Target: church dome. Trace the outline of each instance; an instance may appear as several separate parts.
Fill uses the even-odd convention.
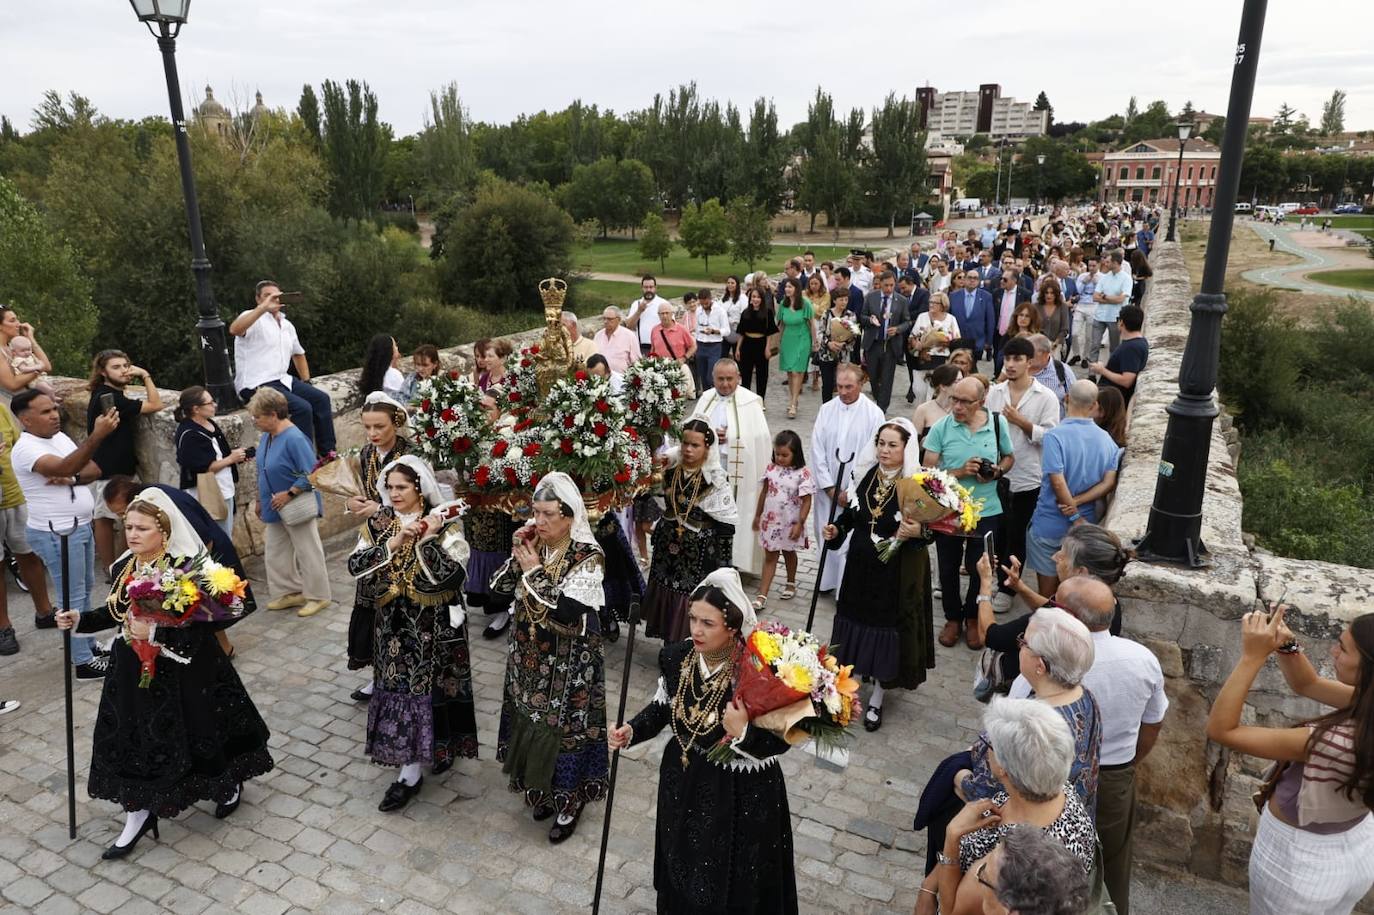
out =
[[[196,113],[202,118],[228,118],[229,114],[228,110],[214,98],[213,89],[207,85],[206,90],[206,100],[196,109]]]

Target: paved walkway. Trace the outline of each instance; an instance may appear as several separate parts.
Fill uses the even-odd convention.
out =
[[[1344,296],[1351,295],[1374,300],[1374,292],[1334,286],[1316,281],[1310,274],[1315,271],[1349,266],[1345,260],[1332,257],[1329,249],[1309,248],[1298,244],[1291,239],[1296,227],[1285,225],[1281,227],[1258,221],[1249,221],[1248,226],[1265,241],[1273,240],[1275,249],[1301,257],[1302,263],[1253,269],[1242,274],[1243,278],[1252,282],[1315,294]]]
[[[338,605],[311,620],[262,610],[230,630],[238,651],[237,667],[272,731],[277,770],[247,786],[242,807],[226,822],[213,819],[208,803],[163,824],[161,841],[148,840],[125,862],[101,862],[98,855],[117,836],[122,817],[108,802],[88,800],[84,787],[99,684],[77,683],[75,712],[78,783],[78,840],[67,839],[60,641],[54,632],[33,632],[29,603],[9,585],[23,652],[2,662],[3,694],[23,700],[23,708],[0,719],[0,913],[152,912],[279,914],[284,912],[505,913],[583,912],[590,906],[604,805],[592,805],[575,837],[555,848],[546,841],[547,825],[534,824],[493,760],[504,664],[503,643],[480,639],[481,622],[470,627],[482,759],[462,762],[441,778],[428,778],[418,799],[400,814],[380,814],[375,808],[394,772],[371,765],[361,753],[367,709],[347,699],[364,675],[346,671],[343,654],[352,586],[342,561],[352,542],[345,538],[330,543],[330,573]],[[799,896],[805,913],[910,913],[924,858],[924,839],[909,828],[921,787],[938,760],[974,739],[982,708],[969,696],[974,653],[938,647],[937,669],[918,692],[890,692],[880,733],[858,732],[847,771],[822,770],[805,750],[793,749],[782,758],[793,818]],[[652,866],[656,780],[666,735],[626,753],[620,766],[603,912],[653,912]],[[1244,893],[1183,878],[1138,871],[1137,912],[1217,915],[1244,911]],[[634,647],[629,704],[631,713],[646,704],[656,680],[657,643],[641,639]],[[775,431],[788,424],[808,438],[820,395],[806,393],[798,419],[785,420],[786,387],[770,386],[768,418]],[[802,591],[791,603],[774,602],[764,616],[803,625],[816,561],[808,556],[801,564]],[[617,700],[626,642],[608,646],[607,681],[612,710]],[[821,600],[815,630],[830,633],[834,605]]]

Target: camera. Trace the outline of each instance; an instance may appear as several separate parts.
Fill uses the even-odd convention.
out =
[[[991,479],[995,477],[997,469],[997,464],[984,458],[979,460],[978,476],[985,479]]]
[[[250,460],[254,458],[256,453],[256,446],[249,446],[244,449],[245,455],[245,459]]]

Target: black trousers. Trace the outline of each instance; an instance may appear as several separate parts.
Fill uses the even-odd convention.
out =
[[[1004,505],[1003,522],[998,532],[997,541],[997,561],[999,565],[1006,565],[1012,556],[1018,557],[1024,567],[1026,555],[1027,531],[1040,494],[1040,486],[1030,490],[1012,493],[1009,505]],[[1003,594],[1013,594],[1013,590],[999,583],[999,589]],[[998,579],[1000,583],[1002,577],[999,570]]]
[[[839,363],[835,361],[823,361],[818,363],[821,382],[821,397],[822,403],[828,402],[834,395],[837,370]]]
[[[745,336],[739,342],[739,364],[742,384],[761,397],[765,396],[768,382],[769,362],[767,351],[768,342],[767,338],[753,338]]]
[[[971,536],[959,536],[940,534],[935,537],[942,604],[946,621],[958,622],[977,618],[976,600],[980,582],[976,566],[984,551],[984,535],[989,532],[997,532],[1001,525],[1002,515],[984,516]],[[960,565],[968,571],[968,584],[965,594],[960,593]]]
[[[890,404],[892,388],[897,364],[905,359],[899,351],[894,354],[888,346],[868,350],[867,370],[870,376],[872,393],[875,403],[886,413]]]

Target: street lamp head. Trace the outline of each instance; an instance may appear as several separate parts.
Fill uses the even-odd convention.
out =
[[[1040,154],[1036,156],[1038,164],[1043,166],[1046,158],[1045,154]]]
[[[1193,123],[1185,121],[1181,121],[1176,124],[1178,137],[1181,142],[1185,142],[1190,136],[1193,129]]]
[[[151,31],[156,25],[160,30],[174,35],[188,19],[190,0],[129,0],[139,21],[147,24]]]

